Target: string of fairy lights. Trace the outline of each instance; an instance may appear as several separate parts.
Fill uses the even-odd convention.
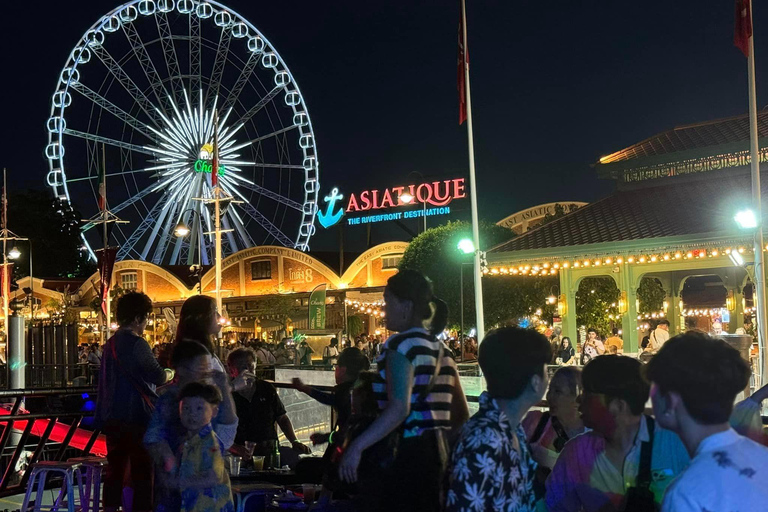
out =
[[[740,247],[725,247],[721,248],[704,248],[659,252],[654,252],[620,256],[618,255],[595,258],[591,257],[568,259],[557,261],[543,261],[501,266],[484,266],[482,270],[484,275],[497,276],[502,275],[547,276],[556,275],[560,269],[574,269],[607,266],[656,264],[674,261],[695,260],[720,257],[730,254],[736,250],[741,255],[754,250],[750,248]]]
[[[345,301],[346,306],[356,312],[372,315],[379,318],[384,318],[385,316],[383,309],[385,302],[381,300],[379,301],[369,301],[371,302],[347,299]]]

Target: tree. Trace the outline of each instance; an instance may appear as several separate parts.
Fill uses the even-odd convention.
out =
[[[576,297],[577,325],[596,329],[602,336],[611,332],[612,321],[619,318],[618,304],[620,296],[620,292],[613,279],[607,277],[587,277],[580,282]]]
[[[87,253],[83,251],[79,228],[82,216],[67,203],[51,197],[47,192],[38,190],[28,190],[27,192],[11,195],[8,204],[8,227],[19,236],[28,238],[32,246],[33,265],[34,275],[48,277],[63,277],[67,278],[88,276],[95,271],[95,263],[89,261]],[[15,262],[15,272],[18,277],[29,275],[29,256],[27,242],[19,242],[19,248],[24,255]]]
[[[258,302],[258,308],[259,312],[258,316],[260,320],[268,319],[276,322],[281,326],[281,330],[286,330],[289,323],[295,307],[296,299],[289,295],[277,294],[263,296]]]
[[[349,339],[353,339],[364,332],[364,324],[362,316],[358,315],[353,315],[348,317],[347,322],[347,334]]]
[[[461,296],[460,281],[463,270],[464,296],[464,319],[465,331],[475,323],[474,288],[471,265],[461,265],[473,261],[472,256],[461,254],[457,248],[458,241],[472,237],[471,225],[466,222],[449,222],[448,224],[429,229],[414,239],[406,250],[398,268],[415,269],[427,275],[433,282],[436,296],[446,301],[449,311],[449,327],[459,327],[461,316],[460,310]],[[529,308],[543,307],[552,284],[556,284],[556,278],[505,277],[495,276],[483,280],[484,311],[487,328],[496,325],[516,320],[529,312]],[[511,230],[494,224],[482,223],[480,227],[481,250],[486,250],[515,236]]]
[[[555,220],[575,211],[579,207],[574,204],[569,205],[569,209],[570,210],[566,211],[565,206],[557,202],[554,207],[554,213],[547,213],[539,224],[534,227],[539,227]]]
[[[661,284],[657,279],[647,277],[642,279],[639,287],[637,291],[637,295],[639,302],[639,309],[638,313],[651,313],[663,310],[664,301],[666,297],[666,293]]]

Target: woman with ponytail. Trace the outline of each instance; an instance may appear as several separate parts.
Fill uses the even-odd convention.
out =
[[[449,452],[448,441],[451,431],[457,431],[469,417],[467,402],[460,385],[457,367],[436,336],[446,327],[448,311],[445,302],[434,296],[431,281],[415,270],[402,270],[388,280],[384,294],[387,329],[397,332],[383,344],[373,391],[379,403],[380,415],[370,426],[346,446],[338,474],[346,483],[360,480],[360,491],[367,499],[366,510],[437,511],[442,509],[443,481]],[[364,451],[394,437],[397,443],[388,443],[397,447],[391,462],[382,464],[380,453],[370,458]],[[377,458],[381,475],[366,475],[368,459]],[[361,468],[361,458],[367,459]]]

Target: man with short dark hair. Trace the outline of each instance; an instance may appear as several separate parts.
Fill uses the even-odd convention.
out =
[[[685,447],[674,433],[660,428],[650,417],[642,415],[649,395],[649,385],[641,375],[641,363],[635,359],[623,356],[607,355],[595,359],[585,366],[582,375],[583,393],[579,400],[579,409],[585,425],[594,430],[569,440],[561,453],[546,484],[547,493],[546,500],[550,512],[609,512],[625,510],[648,510],[655,503],[661,503],[664,492],[674,477],[684,469],[689,460]],[[631,499],[637,508],[630,508],[626,502]],[[641,457],[645,451],[648,458]]]
[[[151,300],[144,293],[130,292],[117,299],[116,316],[120,327],[105,345],[101,364],[95,420],[106,436],[108,465],[104,486],[104,505],[107,512],[115,511],[120,506],[124,481],[130,482],[133,489],[133,511],[152,511],[153,476],[151,460],[143,444],[143,437],[151,415],[153,403],[157,398],[156,386],[163,384],[171,377],[172,372],[164,370],[158,363],[143,335],[152,306]]]
[[[670,487],[664,498],[662,510],[666,512],[699,512],[703,510],[732,511],[754,511],[768,508],[768,488],[765,481],[768,476],[768,449],[738,434],[728,425],[736,397],[748,384],[751,371],[747,362],[742,359],[739,352],[725,342],[702,333],[689,332],[670,339],[648,364],[646,374],[651,383],[651,395],[655,417],[661,426],[678,434],[692,458],[690,465]]]
[[[512,326],[490,332],[480,345],[478,360],[487,384],[487,391],[480,396],[480,409],[464,426],[453,452],[447,506],[447,511],[504,510],[533,510],[538,499],[533,490],[536,467],[526,443],[525,433],[520,423],[528,409],[539,402],[546,391],[548,378],[546,366],[551,359],[551,348],[546,338],[535,331]]]
[[[257,377],[248,381],[247,386],[233,393],[233,397],[239,421],[235,443],[242,446],[247,442],[252,442],[257,444],[255,453],[259,455],[271,455],[278,440],[277,431],[275,425],[279,425],[281,430],[292,444],[293,448],[300,453],[305,454],[311,453],[311,449],[298,441],[291,422],[274,386],[267,382]],[[243,374],[255,374],[256,356],[251,349],[241,348],[230,353],[227,359],[227,366],[232,378],[237,378]]]

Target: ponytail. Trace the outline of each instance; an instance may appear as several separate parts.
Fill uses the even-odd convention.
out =
[[[431,303],[434,307],[434,313],[431,320],[430,333],[433,335],[437,335],[445,329],[448,319],[448,307],[445,301],[436,297],[432,297]]]

